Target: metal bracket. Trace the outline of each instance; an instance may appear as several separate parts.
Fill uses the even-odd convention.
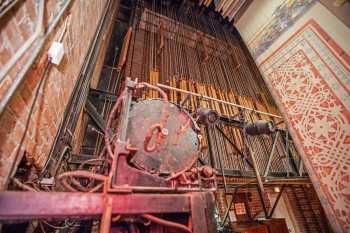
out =
[[[282,195],[283,191],[285,187],[285,185],[282,185],[282,187],[277,197],[277,199],[276,199],[274,204],[269,215],[268,214],[268,218],[271,218],[275,210],[275,208],[276,208],[279,201]]]
[[[98,112],[96,108],[92,102],[88,99],[87,99],[86,103],[85,108],[88,114],[92,119],[94,122],[102,132],[104,132],[106,127],[106,123],[102,116]]]
[[[279,135],[279,131],[278,130],[275,134],[274,140],[271,151],[269,156],[267,165],[265,169],[264,175],[262,176],[266,177],[268,175],[269,171],[272,161],[276,146],[277,140]]]
[[[117,100],[117,95],[116,95],[113,93],[106,91],[103,90],[90,88],[89,95],[90,96],[96,96],[101,99],[109,101],[114,102]]]

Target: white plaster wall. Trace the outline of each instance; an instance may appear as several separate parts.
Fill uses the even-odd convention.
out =
[[[268,22],[271,18],[272,14],[277,7],[286,0],[254,0],[247,10],[235,25],[241,34],[247,45],[255,36]]]

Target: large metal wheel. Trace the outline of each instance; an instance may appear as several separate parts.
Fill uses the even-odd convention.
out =
[[[171,103],[167,103],[162,100],[156,99],[146,100],[135,103],[130,110],[127,137],[130,141],[131,145],[137,147],[138,151],[135,153],[130,161],[134,166],[142,170],[144,170],[152,174],[169,175],[183,171],[191,168],[198,158],[199,151],[200,147],[199,136],[195,129],[195,124],[191,116],[177,105]],[[167,104],[168,108],[169,116],[166,127],[168,134],[162,141],[158,149],[152,152],[147,152],[144,148],[144,142],[147,131],[153,125],[160,122],[163,104]],[[151,144],[155,143],[155,137],[153,137],[150,142]]]

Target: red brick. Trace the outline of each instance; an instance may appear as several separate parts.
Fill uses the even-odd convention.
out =
[[[29,88],[30,89],[33,91],[35,90],[41,77],[39,75],[36,71],[37,70],[32,70],[28,72],[26,79],[26,84]]]
[[[16,124],[16,125],[12,130],[10,134],[7,136],[9,137],[14,141],[19,142],[23,136],[24,132],[24,126],[20,125],[21,124]]]
[[[62,119],[63,112],[68,101],[79,73],[82,63],[90,43],[103,8],[106,1],[91,1],[85,2],[77,1],[72,3],[70,10],[72,16],[70,25],[65,36],[64,40],[70,40],[64,45],[70,45],[71,49],[69,53],[70,56],[66,58],[68,62],[63,66],[53,68],[46,78],[46,85],[35,105],[28,129],[27,136],[24,143],[23,150],[25,149],[29,157],[32,157],[36,166],[42,167],[45,162],[52,143],[57,132],[59,123]],[[39,82],[42,77],[43,70],[47,57],[46,52],[52,41],[59,34],[64,23],[64,18],[50,35],[38,59],[27,74],[24,84],[18,89],[14,97],[11,101],[10,105],[2,115],[0,121],[0,125],[5,125],[8,127],[0,129],[0,151],[10,151],[15,148],[14,142],[18,142],[21,136],[24,124],[26,123],[26,116],[32,101],[34,93]],[[18,33],[22,33],[25,37],[29,34],[26,29],[15,24],[16,18],[11,18],[7,24],[2,26],[2,35],[8,34],[11,40],[11,46],[18,48],[23,42]],[[30,49],[20,60],[10,72],[9,78],[1,83],[0,90],[0,99],[13,80],[10,80],[16,76],[31,53]],[[34,0],[28,0],[23,3],[23,9],[17,9],[17,20],[27,14],[31,20],[35,20],[35,16]],[[4,156],[0,156],[0,172],[0,188],[2,188],[4,177],[8,175],[8,170],[4,167],[14,162],[13,158],[4,160]],[[48,18],[52,17],[59,8],[56,1],[47,1],[46,7]]]
[[[11,80],[10,76],[6,76],[4,80],[2,82],[1,80],[0,87],[0,97],[4,96],[8,89],[12,83],[12,78]],[[0,56],[1,58],[1,54]]]
[[[16,118],[14,118],[14,114],[8,109],[5,109],[4,113],[2,114],[0,119],[1,125],[5,126],[7,127],[0,127],[0,132],[5,132],[2,134],[10,134],[15,126],[16,124]],[[2,137],[1,139],[3,139]]]
[[[1,47],[0,52],[0,64],[3,66],[8,62],[12,55],[11,48],[12,48],[11,44],[7,39],[7,34],[4,33],[0,35],[0,43]]]
[[[0,153],[2,158],[8,158],[12,154],[16,147],[16,143],[12,141],[12,139],[10,138],[5,139],[1,140],[0,145]]]
[[[34,0],[26,0],[25,9],[26,12],[32,21],[35,21],[37,17],[37,11],[36,4]]]
[[[26,117],[28,114],[28,108],[26,104],[19,94],[20,93],[17,93],[10,102],[9,107],[18,118],[23,117],[21,116]]]
[[[15,18],[16,22],[15,22],[18,27],[20,33],[24,39],[25,41],[34,33],[36,22],[32,22],[34,21],[30,19],[28,14],[26,11],[26,4],[24,4],[16,11],[15,16]]]
[[[11,18],[13,19],[9,20],[6,26],[6,31],[4,31],[7,35],[8,38],[12,45],[12,46],[15,50],[16,51],[23,45],[24,41],[21,35],[18,27],[16,23],[16,19],[15,18]]]
[[[34,94],[32,89],[30,89],[30,88],[26,80],[25,80],[21,87],[20,91],[19,89],[20,95],[21,97],[28,107],[32,104],[32,99]]]

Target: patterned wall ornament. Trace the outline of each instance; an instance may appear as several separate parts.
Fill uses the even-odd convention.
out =
[[[288,120],[288,126],[324,208],[333,227],[336,232],[350,232],[350,56],[343,51],[336,43],[314,20],[310,20],[293,35],[276,51],[260,64],[260,68],[271,91],[280,108]]]
[[[271,17],[269,21],[254,37],[248,44],[248,46],[254,58],[256,59],[268,49],[280,35],[293,25],[295,21],[305,13],[316,1],[314,0],[285,0],[281,5],[276,8]]]

